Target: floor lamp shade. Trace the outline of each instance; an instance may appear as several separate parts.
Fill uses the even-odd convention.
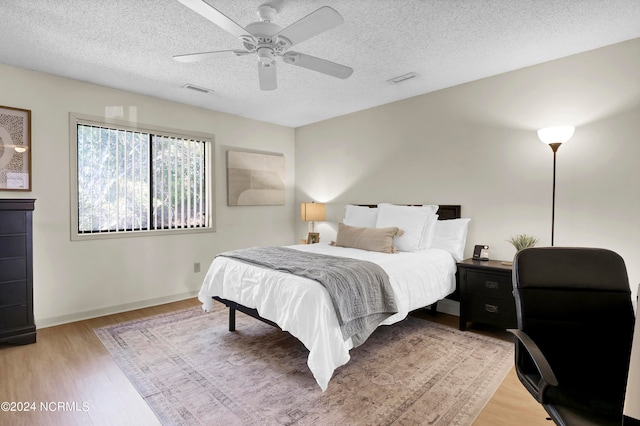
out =
[[[314,222],[317,221],[324,221],[326,217],[326,209],[325,204],[321,203],[310,202],[306,203],[301,203],[301,220],[308,222],[310,222],[310,232],[313,232]]]
[[[555,126],[553,127],[549,127],[538,130],[538,136],[541,141],[548,144],[557,143],[563,143],[567,141],[571,138],[574,133],[575,129],[573,126]]]
[[[555,198],[556,176],[556,153],[561,144],[566,142],[573,136],[575,129],[573,126],[556,126],[552,127],[549,127],[538,130],[538,136],[541,141],[549,145],[553,152],[553,175],[552,198],[552,210],[551,233],[551,246],[554,246],[555,208]]]

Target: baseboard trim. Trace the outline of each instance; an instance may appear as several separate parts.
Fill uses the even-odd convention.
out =
[[[36,327],[39,329],[80,321],[129,311],[188,299],[197,296],[198,291],[192,291],[178,294],[119,305],[93,310],[80,312],[72,314],[53,317],[36,319]]]
[[[192,298],[197,296],[198,291],[193,291],[169,296],[151,299],[93,310],[66,315],[53,317],[36,319],[36,323],[37,329],[45,328],[70,323],[133,310],[145,308]],[[459,302],[448,299],[438,300],[437,311],[440,312],[458,316],[460,311]]]

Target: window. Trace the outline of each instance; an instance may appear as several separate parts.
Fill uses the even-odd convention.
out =
[[[187,134],[180,131],[137,126],[130,123],[105,123],[93,118],[71,114],[72,161],[72,240],[137,235],[142,233],[213,232],[211,209],[211,164],[210,159],[213,142],[210,136]]]

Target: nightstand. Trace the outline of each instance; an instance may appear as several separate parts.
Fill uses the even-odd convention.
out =
[[[457,263],[460,294],[460,322],[459,329],[465,331],[468,321],[488,324],[504,328],[517,328],[515,301],[513,296],[512,273],[512,264],[506,265],[497,260],[482,261],[467,259]]]

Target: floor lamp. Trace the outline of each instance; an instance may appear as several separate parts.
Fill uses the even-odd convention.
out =
[[[571,126],[556,126],[554,127],[549,127],[538,130],[538,136],[541,141],[549,145],[553,152],[553,179],[552,202],[551,240],[551,246],[554,246],[554,231],[555,209],[555,197],[556,175],[556,153],[561,144],[568,141],[572,136],[575,130],[575,128]]]

